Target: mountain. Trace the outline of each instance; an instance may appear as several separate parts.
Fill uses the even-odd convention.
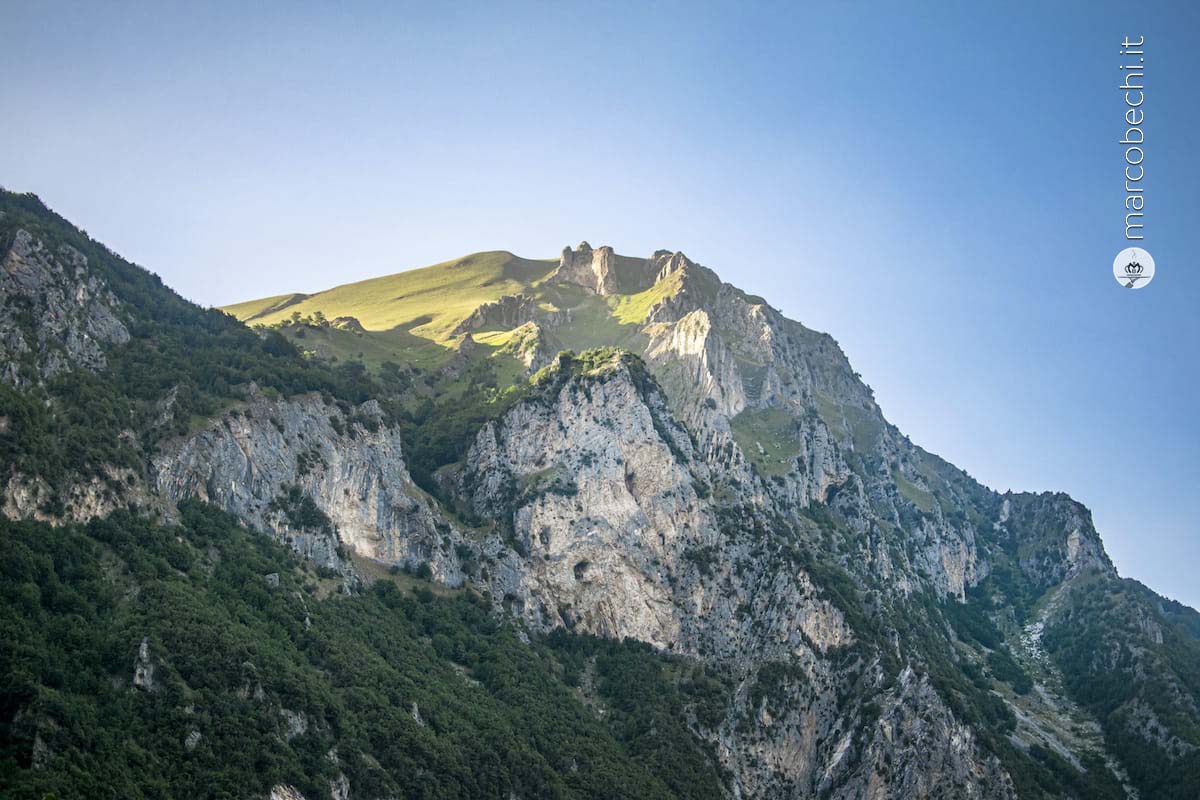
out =
[[[135,776],[178,771],[169,793],[244,794],[315,797],[460,796],[483,797],[674,796],[881,798],[1195,797],[1200,791],[1200,615],[1116,574],[1086,508],[1062,494],[996,493],[911,442],[888,421],[833,339],[795,322],[676,251],[635,258],[582,244],[547,262],[494,251],[309,295],[290,293],[207,312],[187,303],[26,195],[4,194],[0,206],[0,346],[6,353],[0,407],[5,552],[20,553],[4,576],[5,639],[21,646],[4,660],[2,780],[30,795],[90,789],[151,794]],[[124,784],[98,767],[124,741],[145,755],[124,761]],[[147,690],[146,671],[165,676],[162,691]]]

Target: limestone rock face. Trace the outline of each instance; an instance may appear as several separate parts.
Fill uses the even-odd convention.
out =
[[[66,244],[53,252],[29,232],[19,229],[0,266],[0,366],[0,380],[16,387],[31,379],[19,370],[22,363],[28,363],[36,381],[47,380],[69,369],[103,370],[108,365],[101,345],[126,343],[130,336],[120,317],[119,303],[99,276],[90,271],[85,256]]]
[[[530,321],[536,316],[537,302],[533,296],[521,294],[522,295],[506,295],[495,301],[483,303],[454,328],[452,333],[456,335],[483,329],[512,329]]]
[[[884,777],[882,770],[856,774],[832,795],[847,800],[864,797],[1017,797],[1012,780],[995,758],[979,758],[975,734],[969,726],[957,720],[940,699],[926,676],[917,676],[910,667],[900,674],[898,693],[887,699],[871,741],[864,746],[864,759],[881,767],[889,761],[897,765],[897,774]]]
[[[245,524],[270,534],[319,565],[352,576],[349,553],[393,564],[428,565],[437,581],[457,586],[469,577],[461,570],[464,547],[492,559],[491,580],[499,587],[515,585],[518,557],[495,536],[470,538],[457,524],[444,518],[426,494],[414,484],[405,464],[399,430],[383,423],[378,403],[371,401],[348,411],[312,395],[283,400],[251,390],[245,404],[222,415],[196,434],[164,443],[151,461],[151,482],[160,497],[172,504],[196,497],[238,517]]]
[[[166,443],[152,461],[153,486],[171,503],[197,497],[240,517],[245,523],[271,533],[317,563],[335,570],[344,566],[338,543],[366,556],[394,562],[422,559],[438,527],[431,509],[408,475],[397,430],[380,425],[379,407],[372,401],[348,413],[314,395],[283,401],[254,392],[241,408],[228,412],[191,437]],[[304,513],[310,502],[320,516]]]
[[[554,395],[521,405],[480,432],[464,467],[463,488],[481,517],[511,521],[513,533],[529,556],[528,600],[538,603],[531,618],[543,624],[564,624],[607,636],[631,636],[669,648],[699,649],[701,640],[735,651],[741,642],[693,621],[717,605],[730,615],[734,598],[704,590],[708,578],[725,570],[739,548],[737,527],[720,521],[711,492],[712,472],[695,451],[688,433],[673,417],[662,393],[631,361],[618,357],[597,373],[571,378]],[[813,587],[800,575],[771,584],[772,597],[795,595],[798,607],[788,612],[790,622],[822,647],[845,645],[854,638],[828,603],[810,603]],[[785,624],[780,636],[794,636]]]
[[[677,322],[657,328],[652,335],[645,353],[646,360],[654,367],[660,382],[679,393],[685,419],[693,424],[702,422],[703,406],[728,418],[734,417],[748,406],[745,385],[734,353],[715,332],[711,317],[705,309],[697,309],[682,316]]]
[[[691,448],[685,432],[668,418],[662,398],[641,395],[625,365],[617,364],[605,375],[569,382],[557,396],[517,407],[498,424],[489,424],[481,431],[467,460],[466,485],[479,516],[504,519],[530,556],[523,586],[527,609],[542,623],[563,624],[618,638],[629,635],[664,647],[680,638],[680,617],[664,575],[651,562],[676,563],[687,545],[702,546],[717,530],[714,521],[697,499],[696,484],[707,479],[704,465],[676,459],[675,452],[686,456]]]
[[[790,785],[801,797],[827,790],[836,797],[915,796],[938,781],[952,779],[979,798],[1014,796],[997,761],[980,753],[969,729],[954,718],[929,685],[910,671],[896,687],[883,692],[884,720],[865,749],[851,737],[853,722],[837,704],[846,677],[833,655],[856,642],[856,634],[803,569],[776,561],[764,551],[752,509],[731,520],[710,491],[717,477],[672,415],[664,393],[627,358],[615,357],[606,365],[563,381],[555,391],[522,404],[480,432],[463,468],[460,488],[480,516],[507,522],[524,558],[516,584],[506,588],[511,608],[535,626],[563,626],[597,635],[636,638],[668,651],[729,663],[746,687],[733,698],[726,721],[709,733],[743,796],[766,796]],[[781,687],[784,703],[754,702],[748,689],[776,663],[800,663],[801,673]],[[918,716],[921,735],[902,750],[912,761],[902,782],[881,782],[874,770],[901,752],[890,738],[897,729],[911,730]],[[755,720],[753,737],[738,727],[747,716]],[[871,669],[859,681],[882,682],[882,675]]]

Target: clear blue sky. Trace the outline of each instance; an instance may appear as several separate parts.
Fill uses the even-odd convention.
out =
[[[428,3],[331,10],[316,4],[189,6],[0,2],[4,31],[0,57],[0,185],[40,194],[50,205],[199,303],[217,304],[294,290],[309,291],[490,248],[546,258],[583,238],[633,255],[678,248],[805,323],[834,334],[900,429],[996,489],[1065,490],[1089,506],[1121,572],[1200,607],[1200,422],[1196,419],[1200,351],[1200,150],[1200,12],[1187,3],[1028,3],[1019,14],[967,3],[710,6],[687,4],[456,6]],[[1119,44],[1126,35],[1145,35],[1148,55],[1146,245],[1159,264],[1153,286],[1136,293],[1118,288],[1110,264],[1123,243],[1123,130]]]

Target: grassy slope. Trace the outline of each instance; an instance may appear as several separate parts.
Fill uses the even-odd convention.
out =
[[[531,283],[545,276],[556,267],[553,261],[524,259],[503,251],[482,252],[435,265],[340,286],[305,297],[291,304],[280,303],[291,296],[284,295],[227,306],[222,309],[249,323],[273,324],[287,320],[295,311],[306,317],[320,310],[329,319],[341,316],[353,316],[369,331],[405,330],[423,339],[444,340],[454,326],[481,304],[520,291]]]
[[[222,309],[248,324],[273,325],[290,319],[296,312],[306,318],[320,311],[329,321],[341,316],[355,316],[366,332],[310,328],[283,328],[284,335],[302,350],[338,362],[359,361],[375,371],[386,361],[424,369],[443,367],[453,357],[460,339],[449,335],[454,327],[482,304],[524,290],[550,273],[556,265],[554,261],[523,259],[505,251],[490,251],[383,277],[342,285],[313,295],[287,294],[229,305]],[[508,363],[501,373],[515,372]]]
[[[308,296],[298,293],[290,293],[234,304],[221,309],[243,321],[253,317],[262,317],[281,312],[286,308],[305,299]]]
[[[646,346],[639,327],[652,305],[679,290],[678,280],[668,281],[640,292],[601,297],[574,285],[542,283],[556,262],[520,258],[505,251],[491,251],[379,278],[339,286],[312,295],[285,294],[229,305],[221,308],[247,324],[276,325],[297,313],[306,318],[320,311],[328,320],[351,315],[366,329],[364,333],[316,327],[282,328],[281,332],[300,349],[327,360],[360,361],[374,371],[387,361],[423,369],[443,367],[453,356],[460,340],[449,332],[481,304],[518,292],[533,292],[546,312],[571,309],[572,324],[554,330],[553,346],[578,351],[601,346],[623,346],[638,352]],[[484,346],[481,357],[493,356],[506,363],[497,366],[501,376],[515,379],[522,372],[517,362],[501,351],[512,339],[515,331],[488,329],[475,332],[474,339]],[[620,256],[619,267],[630,273],[643,261]]]

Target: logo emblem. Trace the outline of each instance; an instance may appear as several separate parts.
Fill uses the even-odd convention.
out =
[[[1115,278],[1124,288],[1137,289],[1143,288],[1151,282],[1155,273],[1155,266],[1154,259],[1145,249],[1138,247],[1129,247],[1118,253],[1113,263],[1113,273]]]

